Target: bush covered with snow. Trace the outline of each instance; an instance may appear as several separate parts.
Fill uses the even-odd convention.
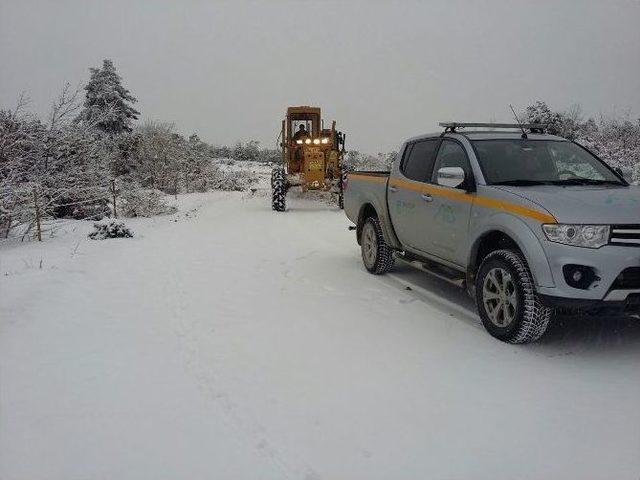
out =
[[[259,141],[254,140],[250,140],[245,143],[239,142],[231,149],[227,149],[227,154],[233,159],[240,162],[247,161],[266,163],[278,160],[281,156],[281,151],[277,149],[262,148]]]
[[[177,207],[167,204],[165,198],[165,194],[158,190],[148,189],[143,189],[136,185],[128,185],[123,191],[120,199],[119,208],[121,214],[126,217],[148,217],[156,215],[171,214],[177,211]]]
[[[246,170],[241,170],[237,171],[218,168],[212,168],[208,180],[209,189],[231,191],[246,191],[258,181],[257,175]]]
[[[78,220],[91,219],[96,220],[100,220],[111,215],[111,211],[108,200],[105,198],[99,198],[86,201],[81,201],[77,202],[71,201],[56,206],[52,209],[53,217],[56,218],[70,218]]]
[[[384,171],[390,170],[392,162],[394,161],[398,152],[379,153],[375,155],[364,154],[356,150],[352,150],[347,153],[345,160],[345,170],[361,170]]]
[[[133,232],[121,221],[111,219],[104,221],[94,223],[94,230],[88,236],[90,239],[99,240],[110,238],[129,238],[133,237]]]

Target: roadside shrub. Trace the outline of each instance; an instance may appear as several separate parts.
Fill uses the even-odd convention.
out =
[[[214,190],[235,191],[246,191],[257,182],[258,176],[245,170],[235,171],[230,171],[218,168],[211,171],[209,181],[209,187]]]
[[[164,194],[158,190],[150,190],[133,187],[125,188],[121,197],[119,209],[123,216],[128,217],[150,217],[156,215],[171,214],[177,212],[177,208],[166,203]]]
[[[108,221],[94,222],[94,230],[87,236],[91,239],[96,240],[101,240],[109,238],[129,238],[133,237],[133,233],[129,228],[125,226],[124,222],[115,220],[106,220]]]
[[[56,218],[72,218],[78,220],[90,219],[99,220],[109,216],[111,212],[108,201],[106,198],[85,202],[79,202],[76,204],[71,203],[58,206],[55,206],[52,211],[52,215]]]

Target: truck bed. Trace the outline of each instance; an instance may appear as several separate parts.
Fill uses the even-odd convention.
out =
[[[363,206],[370,205],[374,208],[383,221],[387,216],[387,186],[390,175],[390,171],[366,171],[360,170],[347,173],[347,182],[344,195],[345,207],[345,212],[347,216],[352,222],[357,224],[359,215]]]

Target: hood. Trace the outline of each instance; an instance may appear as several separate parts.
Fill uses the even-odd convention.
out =
[[[523,187],[499,186],[494,187],[534,202],[549,212],[561,223],[604,224],[640,224],[640,186],[554,186],[542,185]]]

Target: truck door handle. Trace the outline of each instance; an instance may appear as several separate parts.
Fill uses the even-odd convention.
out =
[[[421,197],[424,201],[428,202],[432,202],[433,200],[433,196],[429,194],[422,194]]]
[[[398,190],[398,188],[393,186],[390,186],[389,189],[390,192],[393,193],[397,192]]]

